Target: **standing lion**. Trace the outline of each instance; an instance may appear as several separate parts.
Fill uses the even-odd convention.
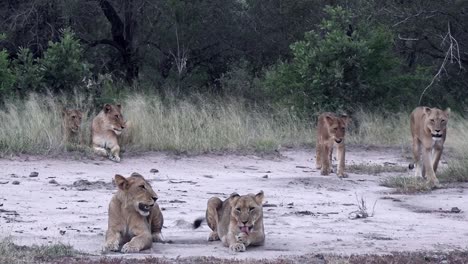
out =
[[[448,108],[444,111],[437,108],[421,107],[416,107],[410,115],[410,126],[411,130],[414,164],[410,164],[410,169],[416,167],[415,176],[421,175],[422,177],[427,178],[428,182],[434,187],[439,187],[440,185],[435,173],[436,173],[443,150],[443,146],[446,139],[447,127],[448,120],[450,113],[450,108]],[[421,153],[422,155],[422,165],[421,162]]]
[[[321,170],[321,175],[327,175],[331,172],[332,154],[334,145],[337,145],[338,166],[337,175],[340,177],[347,177],[344,172],[345,162],[345,136],[346,128],[350,120],[350,118],[346,115],[337,116],[333,113],[325,112],[318,117],[316,141],[316,168]]]

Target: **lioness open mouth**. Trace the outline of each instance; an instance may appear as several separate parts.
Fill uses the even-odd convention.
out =
[[[151,208],[154,205],[149,205],[141,203],[140,203],[138,207],[139,209],[140,210],[144,212],[149,212]]]
[[[432,137],[438,138],[441,138],[442,136],[442,134],[432,134],[431,133]]]
[[[339,144],[340,143],[344,140],[340,139],[335,139],[335,142]]]
[[[249,234],[253,228],[253,226],[247,227],[249,226],[241,226],[243,227],[239,227],[241,232],[243,232],[247,234]]]

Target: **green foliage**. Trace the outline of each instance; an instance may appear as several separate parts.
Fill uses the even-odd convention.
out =
[[[408,103],[408,96],[411,92],[404,85],[400,85],[405,75],[401,74],[395,78],[395,74],[400,62],[392,55],[392,34],[382,27],[368,26],[364,23],[353,24],[351,20],[352,14],[340,7],[327,7],[325,11],[329,17],[321,22],[318,29],[306,33],[304,39],[291,45],[293,60],[289,63],[281,62],[266,73],[265,84],[267,90],[273,99],[289,106],[297,107],[301,110],[313,109],[318,110],[353,110],[360,106],[373,107],[380,107],[386,104],[390,107],[396,108]],[[402,100],[395,101],[395,96]]]
[[[83,53],[84,52],[83,48],[70,29],[63,30],[59,41],[55,42],[49,41],[49,46],[40,62],[44,77],[44,80],[46,87],[54,92],[60,92],[58,91],[68,92],[72,91],[74,88],[83,84],[83,79],[89,76],[91,65],[86,62]]]
[[[9,95],[13,94],[13,86],[15,82],[15,76],[13,72],[11,71],[10,67],[10,63],[8,59],[8,53],[5,51],[0,51],[0,99],[2,99]]]
[[[41,87],[43,77],[40,70],[40,66],[34,58],[32,52],[27,48],[20,48],[18,52],[17,57],[13,62],[13,70],[16,77],[16,88],[20,96],[24,97],[29,92],[37,90]]]

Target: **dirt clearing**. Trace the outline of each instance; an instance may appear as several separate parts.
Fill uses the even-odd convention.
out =
[[[340,179],[334,174],[324,177],[315,169],[314,150],[294,150],[282,151],[281,155],[264,158],[254,155],[217,155],[213,154],[190,157],[169,155],[162,153],[150,153],[137,157],[123,157],[119,164],[106,160],[51,159],[31,156],[0,160],[0,237],[11,237],[15,243],[24,245],[62,243],[69,244],[78,250],[92,254],[101,254],[107,222],[107,207],[115,188],[112,183],[113,176],[117,173],[128,176],[133,172],[138,172],[148,179],[160,197],[158,201],[165,219],[163,235],[168,244],[154,243],[152,249],[131,256],[145,257],[149,255],[168,258],[206,256],[222,258],[274,258],[280,256],[322,253],[345,254],[388,253],[392,251],[442,251],[467,248],[468,235],[467,214],[468,197],[466,193],[468,185],[461,184],[423,194],[410,195],[394,194],[394,190],[378,185],[384,177],[413,174],[403,168],[409,164],[399,150],[391,148],[379,149],[350,148],[347,152],[347,165],[355,164],[354,171],[350,170],[346,179]],[[235,191],[240,194],[255,193],[261,190],[265,192],[264,216],[266,237],[266,243],[264,247],[248,248],[247,252],[232,254],[219,242],[208,242],[209,228],[205,225],[195,231],[190,228],[193,220],[205,214],[207,200],[214,195],[224,198]],[[360,219],[359,205],[364,201],[370,217]],[[376,171],[375,166],[391,167]],[[112,252],[111,256],[124,256]],[[367,174],[366,165],[370,168]]]

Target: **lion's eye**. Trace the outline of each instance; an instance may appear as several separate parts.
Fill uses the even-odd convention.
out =
[[[237,206],[236,211],[240,212],[242,210],[238,207]]]
[[[251,207],[250,206],[249,211],[253,211],[255,208],[256,207]]]
[[[143,189],[146,189],[144,185],[140,185],[139,187]]]
[[[444,123],[446,121],[443,119],[442,118],[441,123]]]
[[[337,131],[338,128],[334,128],[334,131]]]
[[[430,119],[430,120],[433,124],[435,121],[434,119]]]
[[[73,119],[77,118],[75,117],[77,116],[72,116]]]
[[[114,116],[118,119],[120,117],[117,115]]]

